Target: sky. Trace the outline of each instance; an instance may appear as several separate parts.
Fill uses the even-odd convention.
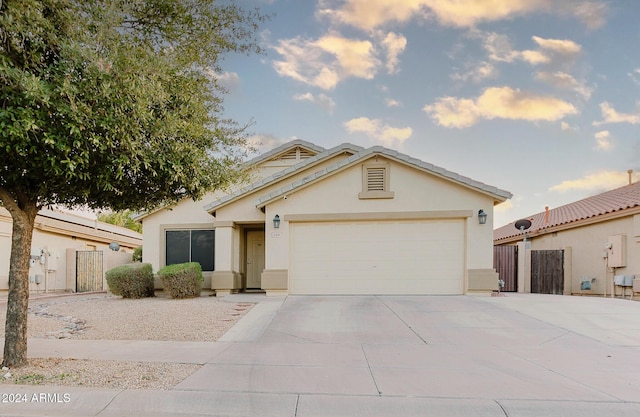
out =
[[[272,18],[261,26],[257,37],[266,54],[225,56],[218,79],[229,90],[224,99],[225,116],[242,123],[250,123],[251,140],[262,152],[297,138],[328,148],[347,142],[366,147],[381,145],[512,193],[512,199],[495,207],[494,224],[496,228],[525,217],[627,184],[631,168],[635,182],[640,175],[640,0],[236,0],[239,5],[251,9],[257,7]]]

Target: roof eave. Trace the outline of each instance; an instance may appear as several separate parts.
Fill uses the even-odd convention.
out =
[[[614,211],[560,224],[540,228],[527,232],[527,238],[534,238],[550,233],[568,230],[593,224],[617,219],[638,214],[640,214],[640,206],[636,206],[628,208]],[[502,244],[515,242],[521,240],[524,236],[516,234],[514,235],[494,240],[494,244]]]
[[[366,160],[379,155],[396,161],[423,171],[438,177],[458,184],[474,191],[482,193],[491,197],[494,199],[494,205],[503,202],[512,197],[512,193],[485,184],[446,170],[401,153],[379,146],[374,146],[337,163],[333,166],[327,168],[320,176],[316,173],[297,182],[267,195],[260,197],[256,202],[256,207],[261,209],[272,202],[277,200],[284,195],[293,193],[327,177]]]
[[[307,169],[321,163],[325,160],[345,152],[356,154],[364,148],[348,143],[343,143],[333,148],[323,151],[312,157],[299,163],[253,183],[227,198],[223,201],[218,200],[204,206],[204,210],[211,213],[244,197],[252,193],[257,192],[273,184],[277,181],[281,181],[299,173],[302,168]]]

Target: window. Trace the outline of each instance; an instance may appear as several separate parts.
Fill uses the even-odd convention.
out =
[[[390,168],[388,163],[376,163],[368,163],[363,165],[363,171],[362,175],[363,179],[362,192],[359,193],[359,199],[377,199],[394,198],[394,193],[389,190],[389,174]]]
[[[214,230],[175,230],[173,231],[166,231],[166,265],[190,262],[199,262],[203,271],[214,271]]]

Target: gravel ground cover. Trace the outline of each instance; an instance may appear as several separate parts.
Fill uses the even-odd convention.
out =
[[[110,340],[197,341],[216,341],[251,308],[254,304],[230,302],[205,295],[198,298],[178,300],[168,298],[160,293],[160,296],[136,300],[124,299],[106,294],[74,295],[60,297],[34,299],[30,301],[28,338],[38,338]],[[76,386],[128,389],[170,389],[198,369],[200,365],[149,362],[102,361],[49,358],[45,359],[30,359],[27,367],[1,372],[0,384],[13,384]],[[4,337],[4,326],[6,314],[6,304],[2,303],[0,307],[0,337]]]

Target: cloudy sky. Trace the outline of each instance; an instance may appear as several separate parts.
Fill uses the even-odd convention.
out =
[[[225,100],[226,115],[240,122],[254,121],[251,132],[264,151],[292,139],[303,139],[328,148],[347,141],[364,147],[382,145],[511,192],[515,197],[496,207],[494,226],[498,227],[520,218],[628,183],[628,170],[640,172],[640,0],[615,0],[238,0],[246,8],[256,7],[274,16],[261,28],[260,41],[267,53],[263,56],[230,56],[222,63],[226,72],[218,75],[230,91]]]

